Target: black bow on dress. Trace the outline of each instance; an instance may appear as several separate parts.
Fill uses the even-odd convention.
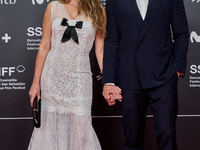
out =
[[[78,21],[73,25],[70,26],[68,23],[68,20],[65,18],[64,17],[61,23],[62,26],[68,26],[65,31],[62,38],[61,42],[65,42],[71,39],[69,38],[72,38],[75,42],[79,44],[78,37],[77,33],[75,28],[81,29],[83,25],[83,22],[82,21]]]

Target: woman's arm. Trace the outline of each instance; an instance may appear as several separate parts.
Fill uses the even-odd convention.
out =
[[[44,63],[47,55],[51,47],[51,3],[49,3],[47,7],[44,15],[43,24],[43,30],[42,39],[40,44],[38,53],[36,58],[35,69],[34,76],[31,88],[29,92],[31,108],[33,105],[33,101],[36,95],[40,100],[40,79]]]

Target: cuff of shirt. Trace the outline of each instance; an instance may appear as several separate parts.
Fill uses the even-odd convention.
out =
[[[113,83],[106,83],[103,85],[110,85],[115,86],[115,84]]]

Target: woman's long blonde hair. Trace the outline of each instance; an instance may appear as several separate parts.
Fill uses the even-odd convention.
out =
[[[80,14],[82,12],[87,16],[89,16],[92,21],[93,27],[94,25],[97,29],[98,34],[103,38],[105,37],[106,33],[105,26],[106,20],[104,16],[103,11],[101,7],[100,2],[99,0],[78,0],[78,13]],[[58,1],[62,3],[68,3],[72,0],[55,0]]]

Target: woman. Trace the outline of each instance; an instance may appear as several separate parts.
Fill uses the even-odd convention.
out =
[[[41,127],[38,129],[35,128],[32,135],[28,150],[100,150],[101,148],[96,135],[92,127],[91,120],[92,88],[92,76],[90,68],[89,53],[93,45],[94,40],[95,38],[95,52],[101,72],[102,70],[102,66],[104,43],[106,18],[105,11],[98,0],[57,0],[48,4],[44,17],[43,26],[43,32],[42,39],[37,56],[34,76],[32,85],[29,92],[31,107],[33,104],[33,100],[36,95],[40,100],[40,86],[41,88],[41,102],[42,108]]]

